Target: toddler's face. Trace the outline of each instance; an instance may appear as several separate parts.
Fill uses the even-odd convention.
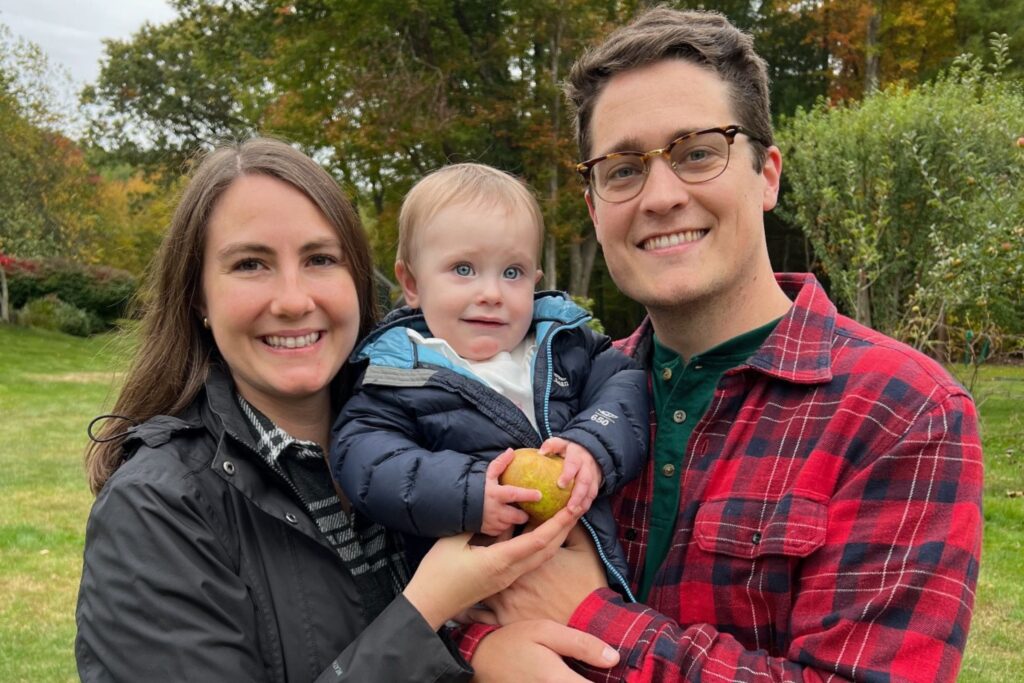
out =
[[[411,265],[399,264],[396,269],[407,303],[422,310],[432,335],[447,341],[459,355],[470,360],[487,360],[502,351],[510,351],[522,341],[531,326],[534,287],[541,274],[537,267],[540,235],[528,212],[474,203],[462,203],[445,207],[424,224],[416,227],[413,236]]]

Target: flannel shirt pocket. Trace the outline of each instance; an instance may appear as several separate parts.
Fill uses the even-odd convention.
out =
[[[698,510],[695,522],[695,536],[699,547],[707,552],[751,559],[769,555],[782,555],[792,557],[806,557],[824,544],[828,514],[828,507],[820,502],[789,493],[777,501],[766,501],[762,498],[730,498],[706,501]]]

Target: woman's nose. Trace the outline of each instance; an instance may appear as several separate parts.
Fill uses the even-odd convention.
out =
[[[276,285],[276,289],[271,306],[271,313],[276,316],[291,318],[299,317],[313,311],[316,305],[308,284],[299,274],[283,274]]]

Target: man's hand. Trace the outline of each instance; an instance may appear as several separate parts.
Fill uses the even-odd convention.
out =
[[[558,454],[564,458],[563,468],[556,485],[563,489],[573,486],[568,505],[577,505],[585,512],[589,509],[599,490],[603,479],[603,474],[592,454],[583,446],[558,437],[553,437],[546,440],[539,449],[541,453]]]
[[[586,680],[572,671],[563,660],[563,657],[573,658],[598,668],[609,668],[618,662],[619,656],[617,652],[595,636],[545,620],[519,622],[499,629],[485,636],[476,649],[471,663],[476,672],[473,681],[479,683],[524,682],[575,683]]]
[[[561,624],[566,624],[581,602],[593,591],[607,586],[606,576],[592,541],[586,531],[577,525],[569,534],[565,546],[557,550],[552,558],[535,569],[522,575],[509,587],[485,600],[484,604],[492,610],[498,623],[504,625],[531,619],[546,618]]]
[[[445,621],[486,597],[504,589],[522,575],[542,565],[558,550],[579,518],[579,509],[564,508],[553,517],[530,531],[513,538],[483,546],[473,544],[471,532],[439,539],[423,559],[403,593],[434,630],[438,629]]]

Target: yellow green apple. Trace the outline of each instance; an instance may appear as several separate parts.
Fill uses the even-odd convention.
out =
[[[521,508],[527,512],[533,522],[541,523],[549,519],[567,504],[571,493],[571,486],[565,489],[558,488],[557,482],[562,470],[564,461],[561,456],[554,454],[543,454],[534,448],[515,449],[515,457],[499,478],[501,484],[539,490],[542,495],[541,501],[529,501],[516,503]]]

